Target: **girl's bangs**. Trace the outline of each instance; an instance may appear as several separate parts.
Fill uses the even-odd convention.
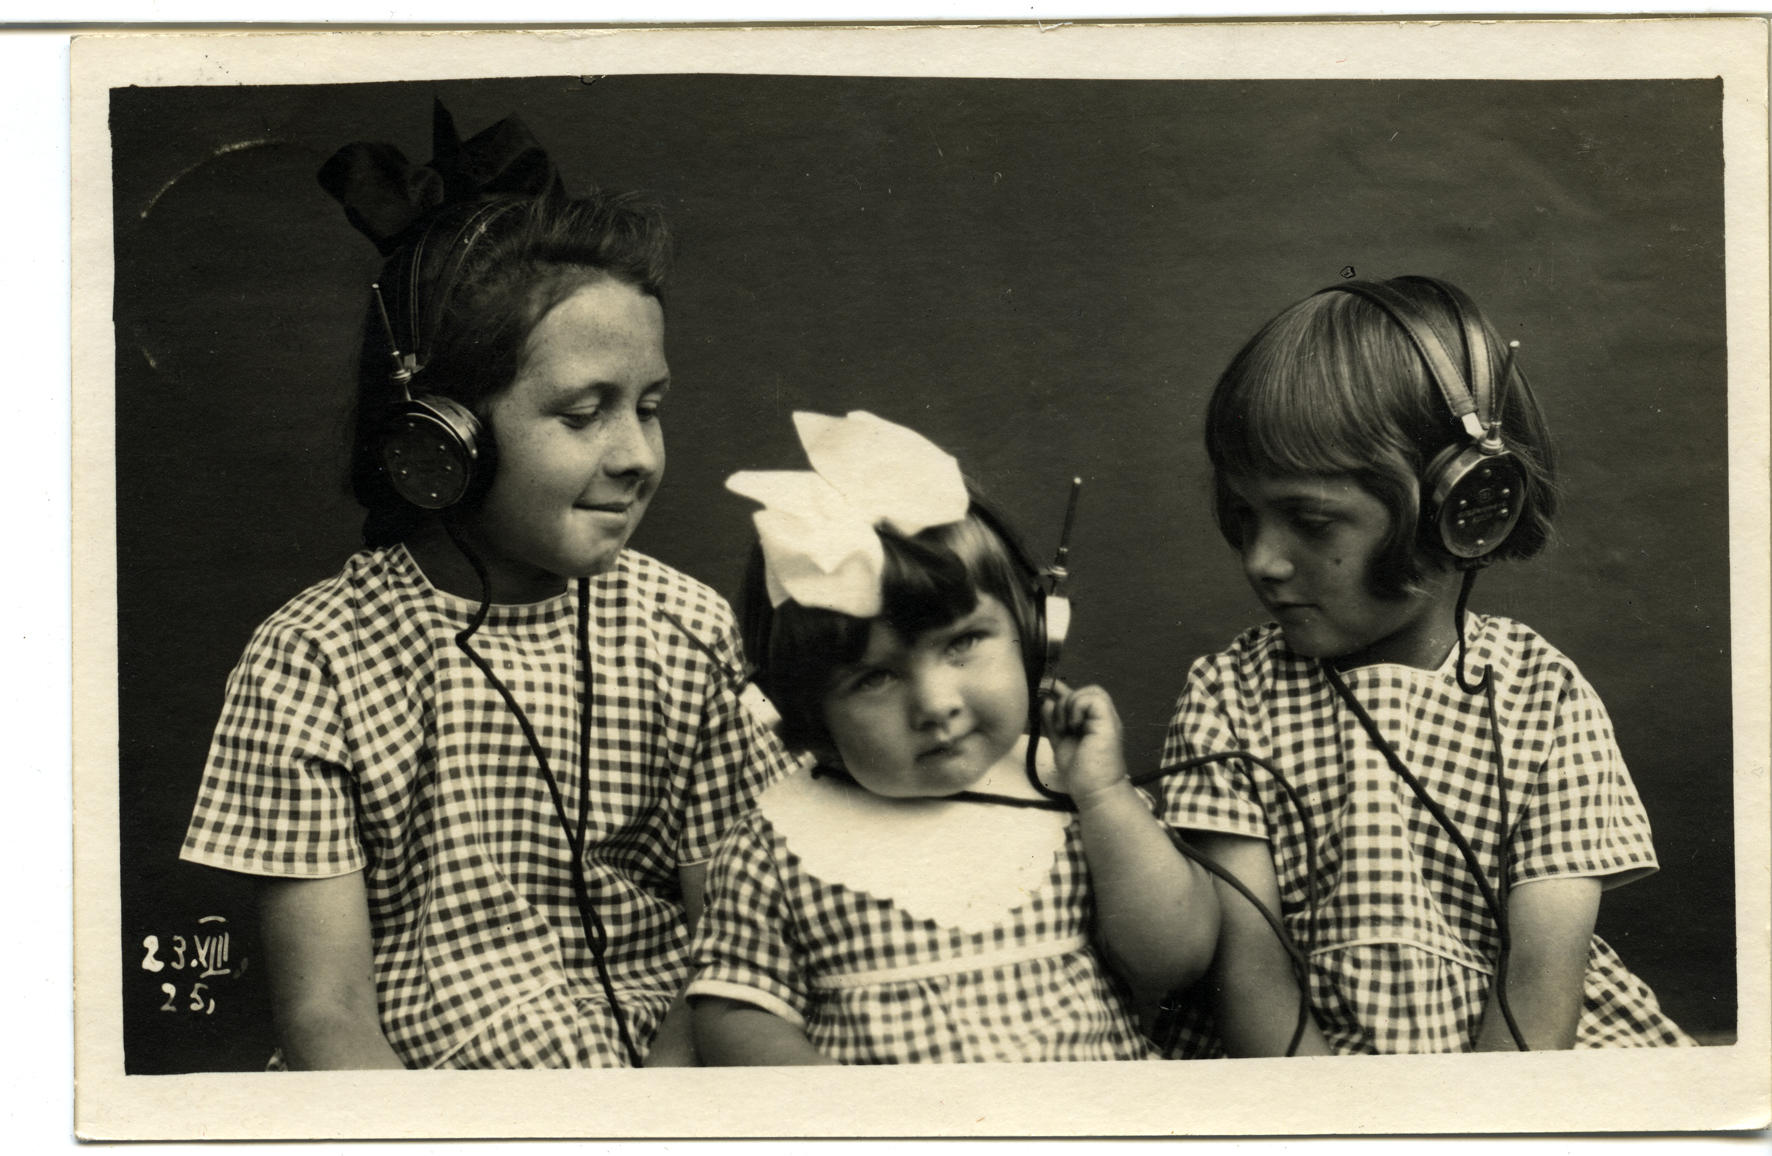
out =
[[[1369,474],[1379,462],[1387,469],[1407,462],[1412,452],[1397,413],[1398,379],[1408,366],[1394,340],[1366,341],[1353,314],[1362,303],[1339,294],[1309,299],[1276,319],[1249,344],[1225,374],[1208,408],[1207,448],[1218,475]]]
[[[926,537],[906,538],[886,532],[880,535],[885,554],[885,567],[882,579],[882,621],[907,640],[948,624],[969,613],[978,606],[974,575],[952,540],[972,524],[970,518]]]

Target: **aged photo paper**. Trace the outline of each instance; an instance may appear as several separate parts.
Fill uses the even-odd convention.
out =
[[[1111,1137],[1686,1132],[1765,1127],[1768,1114],[1768,754],[1767,24],[1751,18],[1600,19],[238,33],[93,33],[72,41],[76,1132],[89,1141],[582,1137]],[[734,468],[795,468],[790,411],[874,409],[942,441],[997,495],[1041,553],[1052,548],[1069,478],[1086,478],[1073,558],[1078,616],[1065,667],[1110,688],[1126,721],[1129,762],[1152,765],[1190,658],[1221,647],[1259,612],[1212,522],[1199,410],[1226,360],[1263,319],[1338,278],[1430,273],[1465,285],[1512,334],[1557,430],[1567,495],[1557,540],[1542,559],[1486,576],[1472,606],[1526,619],[1570,653],[1606,699],[1654,827],[1661,872],[1606,896],[1599,929],[1703,1046],[1684,1049],[1151,1063],[513,1072],[269,1073],[270,1027],[249,887],[177,860],[225,676],[255,623],[355,549],[358,513],[339,479],[360,313],[375,257],[312,177],[332,148],[385,140],[424,160],[434,99],[448,104],[466,136],[516,112],[559,161],[568,185],[643,189],[673,221],[671,475],[634,544],[734,596],[749,509],[719,485]]]

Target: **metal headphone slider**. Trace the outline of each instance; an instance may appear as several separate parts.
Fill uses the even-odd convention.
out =
[[[1503,402],[1514,371],[1514,364],[1519,345],[1517,339],[1508,343],[1507,349],[1495,395],[1491,402],[1491,412],[1487,428],[1477,440],[1478,447],[1487,457],[1504,453],[1506,448],[1501,436],[1503,413]]]
[[[1069,633],[1072,615],[1071,599],[1064,592],[1070,574],[1067,567],[1069,543],[1082,481],[1079,476],[1072,479],[1060,541],[1053,563],[1039,571],[1043,644],[1038,691],[1043,696],[1055,689],[1057,681],[1056,669]]]

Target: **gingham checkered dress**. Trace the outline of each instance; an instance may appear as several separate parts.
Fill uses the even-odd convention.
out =
[[[1335,1051],[1366,1053],[1447,1052],[1473,1050],[1490,987],[1497,940],[1483,896],[1454,844],[1383,757],[1314,661],[1291,653],[1273,624],[1243,633],[1227,651],[1195,661],[1168,734],[1163,764],[1241,747],[1274,761],[1304,801],[1315,836],[1319,887],[1310,997],[1316,1020]],[[1496,799],[1491,731],[1483,697],[1459,689],[1454,654],[1435,672],[1386,663],[1343,672],[1344,681],[1409,768],[1469,841],[1492,883],[1498,880],[1502,831],[1513,826],[1510,885],[1557,877],[1600,877],[1608,889],[1656,870],[1649,826],[1600,699],[1572,663],[1529,628],[1506,618],[1468,617],[1468,671],[1491,665],[1506,759],[1507,822]],[[1235,760],[1178,773],[1164,780],[1166,819],[1176,828],[1256,837],[1272,847],[1286,927],[1301,946],[1306,942],[1305,828],[1281,790],[1261,768]],[[1693,1044],[1662,1012],[1652,992],[1597,935],[1590,947],[1576,1047]],[[1207,1015],[1197,1003],[1184,1015],[1183,1055],[1221,1055]]]
[[[1092,910],[1087,870],[1075,821],[1069,821],[1051,853],[1049,869],[981,931],[913,915],[897,902],[810,873],[784,833],[768,818],[768,794],[758,808],[731,833],[710,866],[706,911],[695,938],[697,970],[690,996],[718,996],[754,1005],[799,1027],[817,1049],[845,1064],[982,1061],[1076,1061],[1150,1058],[1151,1053],[1089,941]],[[881,807],[902,807],[906,823],[932,808],[962,808],[974,816],[988,803],[880,800]],[[812,787],[829,795],[862,789],[839,778],[818,778]],[[966,888],[966,878],[951,878],[951,887]],[[1018,817],[1034,823],[1034,812],[1016,811]]]
[[[316,879],[365,870],[382,1031],[409,1067],[611,1066],[626,1063],[572,900],[568,844],[531,748],[498,692],[453,641],[478,605],[432,588],[403,545],[354,555],[340,574],[295,597],[258,629],[231,677],[182,858],[253,875]],[[729,607],[705,586],[630,550],[590,585],[592,783],[585,862],[591,895],[609,933],[607,960],[620,1006],[642,1051],[690,971],[677,869],[707,859],[719,837],[786,762],[778,746],[738,705],[727,676],[659,610],[668,611],[734,670],[743,669]],[[575,588],[541,603],[493,607],[472,641],[528,713],[564,797],[567,814],[577,817],[579,681]]]

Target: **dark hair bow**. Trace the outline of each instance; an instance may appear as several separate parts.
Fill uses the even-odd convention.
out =
[[[551,159],[520,119],[512,114],[464,142],[458,137],[453,118],[439,99],[434,101],[432,159],[425,165],[410,164],[398,148],[386,142],[357,142],[341,148],[318,170],[318,182],[343,206],[349,222],[372,241],[384,258],[400,249],[441,206],[510,195],[525,196],[564,195],[564,185]]]

